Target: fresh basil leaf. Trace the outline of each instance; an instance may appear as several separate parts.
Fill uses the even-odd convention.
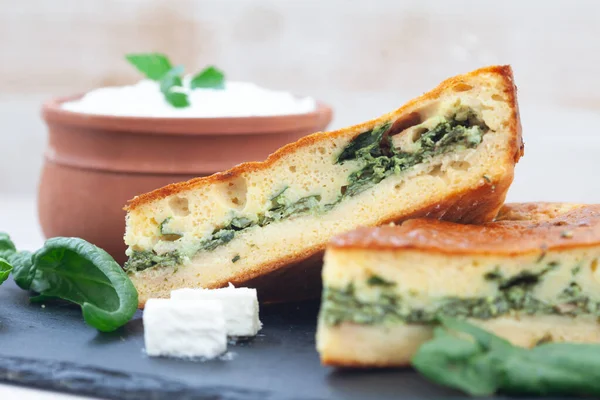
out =
[[[426,377],[437,383],[461,390],[472,395],[489,395],[497,391],[523,395],[600,395],[600,346],[591,344],[549,343],[540,345],[530,350],[514,346],[507,341],[467,322],[449,318],[441,318],[433,339],[421,346],[412,361],[414,367]]]
[[[9,259],[14,268],[13,272],[12,272],[15,283],[21,288],[25,290],[29,290],[31,286],[32,281],[35,275],[35,268],[33,262],[33,253],[26,251],[22,251],[13,254]]]
[[[82,309],[84,320],[90,325],[101,331],[107,332],[112,331],[123,325],[131,319],[137,309],[138,297],[135,287],[121,268],[108,253],[82,239],[76,238],[64,238],[60,237],[47,240],[43,248],[36,252],[33,257],[33,267],[35,273],[30,289],[44,296],[60,298],[80,305]]]
[[[32,263],[31,258],[31,253],[26,251],[20,252],[17,251],[15,246],[7,233],[0,232],[0,257],[9,263],[11,266],[13,277],[18,286],[24,289],[28,290],[34,273],[31,270]]]
[[[62,303],[68,304],[70,304],[61,299],[54,297],[43,295],[34,295],[29,298],[30,303],[50,303],[50,302],[55,303],[64,302]]]
[[[4,258],[4,259],[8,260],[10,256],[16,252],[16,248],[9,235],[3,232],[0,232],[0,258]]]
[[[539,345],[530,350],[529,353],[532,357],[540,358],[544,358],[547,363],[552,363],[561,365],[575,372],[589,372],[590,368],[595,370],[600,375],[600,369],[597,367],[600,362],[600,346],[596,344],[570,343],[550,343],[552,342]]]
[[[201,88],[220,89],[224,89],[224,73],[218,69],[213,66],[209,66],[193,77],[190,83],[191,89]]]
[[[172,68],[172,66],[169,60],[164,54],[156,53],[141,53],[137,54],[130,54],[126,55],[126,59],[148,78],[157,81],[163,78]]]
[[[434,339],[422,345],[412,360],[413,367],[427,378],[439,384],[454,388],[475,396],[492,395],[499,387],[499,373],[496,368],[496,357],[490,354],[477,342],[462,339],[450,333],[442,327],[435,328]]]
[[[551,343],[538,346],[531,350],[522,351],[516,356],[508,357],[502,365],[504,372],[504,380],[501,391],[509,393],[544,395],[600,395],[600,346],[592,344],[556,343]]]
[[[2,258],[0,258],[0,284],[7,280],[13,268],[11,264],[6,260]]]
[[[444,328],[459,333],[470,335],[484,350],[500,350],[508,352],[516,348],[509,342],[485,330],[465,321],[454,318],[442,317],[438,317],[438,320]]]

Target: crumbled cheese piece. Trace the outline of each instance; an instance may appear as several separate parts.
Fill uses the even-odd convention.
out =
[[[181,300],[190,301],[194,301],[200,303],[210,300],[217,300],[222,303],[225,317],[225,322],[228,336],[254,336],[261,329],[262,325],[259,319],[259,308],[256,289],[244,288],[236,288],[230,284],[229,287],[217,289],[178,289],[171,292],[171,300],[177,301]]]
[[[225,352],[227,348],[227,339],[223,307],[220,301],[207,300],[202,302],[184,301],[175,302],[168,299],[149,299],[146,303],[143,315],[144,334],[146,353],[151,356],[198,357],[213,358]]]

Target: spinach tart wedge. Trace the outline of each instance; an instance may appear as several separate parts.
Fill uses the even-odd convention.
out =
[[[167,186],[133,198],[127,206],[125,241],[129,258],[125,266],[139,293],[140,307],[151,297],[168,297],[171,290],[184,287],[218,288],[231,283],[237,286],[257,287],[260,301],[279,301],[319,296],[322,253],[331,237],[361,226],[374,226],[418,216],[426,216],[465,223],[481,223],[491,220],[501,206],[513,177],[514,167],[523,151],[515,86],[510,66],[492,66],[448,79],[433,90],[409,102],[395,111],[361,124],[330,132],[315,133],[283,147],[261,162],[244,163],[224,172]]]
[[[463,318],[521,347],[531,347],[546,341],[590,343],[600,343],[600,205],[586,205],[555,203],[524,203],[504,205],[496,221],[480,225],[465,225],[430,219],[414,219],[397,226],[362,228],[333,239],[326,251],[323,272],[323,294],[317,333],[317,345],[323,364],[340,366],[383,367],[408,365],[420,345],[432,338],[437,317]]]

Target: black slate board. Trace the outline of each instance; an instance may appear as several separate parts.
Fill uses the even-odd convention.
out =
[[[431,384],[409,369],[360,371],[342,371],[321,367],[315,347],[315,330],[318,302],[262,306],[260,316],[264,326],[258,337],[248,341],[229,346],[230,359],[199,362],[161,358],[148,358],[143,351],[143,328],[140,311],[126,326],[111,334],[101,333],[83,323],[79,307],[48,303],[43,309],[40,304],[29,304],[27,293],[8,280],[0,288],[0,381],[61,391],[120,399],[376,399],[452,399],[467,398],[457,393]]]

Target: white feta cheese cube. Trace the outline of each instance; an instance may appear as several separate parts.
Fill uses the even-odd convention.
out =
[[[172,301],[168,299],[149,299],[146,303],[143,315],[144,334],[146,353],[150,356],[197,357],[213,358],[225,352],[227,348],[227,338],[223,307],[221,302],[216,300],[209,300],[201,302],[189,301]]]
[[[261,329],[262,325],[259,319],[259,307],[256,289],[246,288],[235,288],[230,283],[229,287],[216,289],[179,289],[171,291],[171,300],[176,301],[192,301],[200,303],[211,300],[217,300],[222,303],[225,317],[225,322],[228,336],[254,336]]]

